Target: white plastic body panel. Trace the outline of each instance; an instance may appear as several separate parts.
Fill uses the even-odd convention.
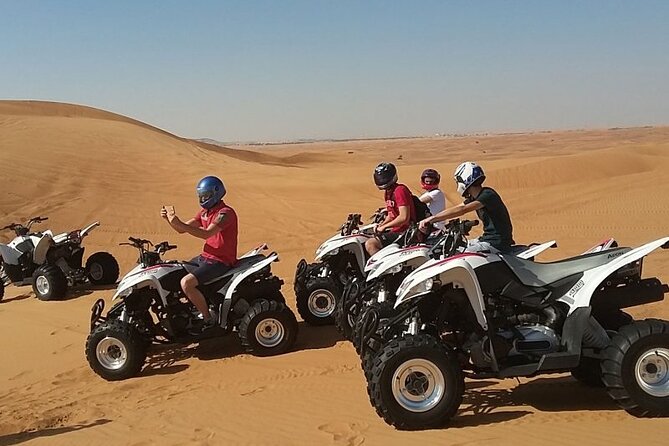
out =
[[[254,264],[248,268],[235,274],[230,281],[223,286],[217,293],[221,294],[225,293],[225,300],[231,300],[237,286],[245,279],[251,275],[261,270],[272,263],[278,260],[278,254],[274,253],[266,258]]]
[[[415,267],[420,266],[430,259],[429,254],[430,248],[425,245],[417,245],[415,246],[409,247],[397,250],[385,256],[373,265],[369,271],[367,276],[366,281],[370,282],[386,274],[389,270],[398,265],[404,264]]]
[[[338,235],[329,239],[320,246],[316,252],[316,262],[320,262],[329,255],[330,255],[334,252],[345,251],[351,252],[355,255],[360,271],[364,271],[365,259],[365,253],[364,244],[369,238],[368,236],[359,234],[352,234],[354,235],[344,236]]]
[[[537,245],[529,247],[528,249],[516,255],[518,257],[524,259],[530,259],[551,248],[557,246],[556,240],[552,240],[547,242]]]
[[[119,296],[126,296],[130,294],[133,289],[149,287],[157,290],[164,304],[168,304],[165,299],[169,292],[163,289],[159,281],[165,275],[172,272],[177,268],[184,268],[179,264],[160,264],[149,267],[143,267],[140,263],[121,279],[116,292],[111,300],[116,300]]]

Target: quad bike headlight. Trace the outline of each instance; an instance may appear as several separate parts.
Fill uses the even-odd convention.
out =
[[[396,274],[402,271],[402,265],[400,264],[398,265],[396,265],[387,270],[387,273],[390,274]]]

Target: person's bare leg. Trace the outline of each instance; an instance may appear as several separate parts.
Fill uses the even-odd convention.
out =
[[[365,247],[370,256],[372,256],[382,249],[382,245],[380,241],[378,239],[374,238],[369,238],[365,243]]]
[[[181,283],[182,288],[187,297],[195,306],[203,316],[204,320],[208,321],[212,319],[208,306],[204,297],[201,292],[197,289],[198,281],[196,277],[192,274],[188,274],[182,278]]]

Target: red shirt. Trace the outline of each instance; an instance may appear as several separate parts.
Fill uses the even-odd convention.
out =
[[[229,266],[234,266],[237,262],[237,253],[238,223],[237,216],[234,210],[222,201],[211,209],[203,209],[194,217],[203,229],[207,229],[212,223],[218,225],[222,230],[206,239],[202,254],[203,257],[215,260],[223,263]]]
[[[408,222],[402,226],[390,228],[390,231],[394,233],[403,232],[407,230],[412,222],[416,222],[416,213],[411,191],[409,190],[407,186],[397,183],[393,189],[385,191],[385,196],[386,208],[391,221],[399,215],[399,206],[409,206],[410,218]]]

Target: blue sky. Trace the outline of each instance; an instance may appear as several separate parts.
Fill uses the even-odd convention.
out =
[[[186,137],[208,137],[224,141],[395,136],[446,133],[625,126],[669,124],[669,2],[665,1],[323,1],[204,1],[156,1],[0,0],[0,99],[39,99],[85,104],[128,115]]]

